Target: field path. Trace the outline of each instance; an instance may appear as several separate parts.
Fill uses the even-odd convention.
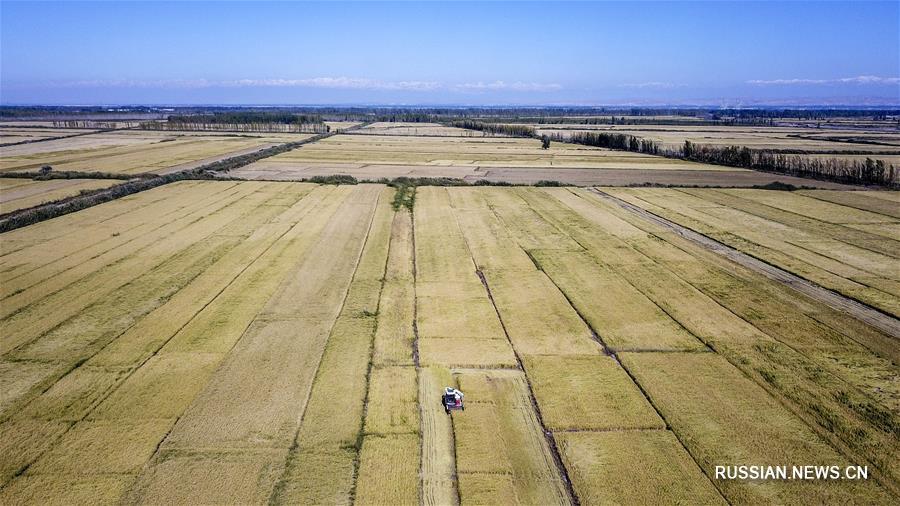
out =
[[[688,228],[675,223],[593,187],[590,191],[611,202],[649,221],[668,229],[689,240],[769,278],[789,286],[800,292],[833,308],[846,313],[896,338],[900,338],[900,320],[855,300],[844,296],[780,268],[760,260]]]

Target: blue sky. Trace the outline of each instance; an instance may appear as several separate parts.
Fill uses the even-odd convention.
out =
[[[2,2],[0,6],[0,99],[3,104],[517,104],[700,104],[709,105],[794,104],[900,104],[900,2],[455,2],[451,3],[307,2],[118,2]]]

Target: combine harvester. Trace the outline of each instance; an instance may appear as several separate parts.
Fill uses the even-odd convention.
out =
[[[464,394],[460,391],[452,387],[447,386],[442,397],[442,404],[448,416],[452,410],[463,410],[465,409],[463,400]]]

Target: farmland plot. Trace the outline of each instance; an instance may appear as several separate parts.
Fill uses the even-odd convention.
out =
[[[563,457],[575,487],[580,492],[582,504],[620,503],[661,503],[682,502],[694,504],[726,504],[722,497],[669,430],[645,431],[569,432],[557,435]]]
[[[316,222],[328,221],[328,205],[319,208],[311,220],[304,217],[312,207],[305,208],[303,196],[313,187],[305,185],[265,185],[247,188],[272,187],[268,198],[273,204],[256,218],[226,226],[213,236],[228,244],[242,236],[249,240],[239,246],[231,245],[196,278],[186,280],[188,285],[172,297],[131,328],[123,341],[113,341],[119,346],[106,346],[96,341],[81,352],[88,352],[92,346],[100,349],[92,361],[74,369],[59,383],[36,399],[7,423],[19,430],[32,426],[42,434],[56,434],[58,425],[28,424],[28,420],[60,420],[63,428],[75,421],[74,429],[84,425],[84,429],[65,434],[59,445],[35,464],[34,474],[21,478],[30,483],[39,480],[45,483],[64,481],[70,472],[54,462],[66,463],[60,456],[70,449],[87,444],[97,453],[97,463],[78,468],[85,476],[82,482],[104,483],[100,473],[126,454],[138,459],[147,455],[138,450],[122,453],[110,444],[119,439],[145,441],[151,452],[170,428],[173,418],[178,416],[212,372],[211,366],[221,361],[224,356],[202,339],[171,339],[172,351],[149,356],[164,343],[156,332],[166,332],[158,323],[171,324],[172,332],[191,329],[184,324],[195,319],[193,314],[205,307],[210,317],[204,335],[227,339],[227,329],[241,323],[240,303],[248,305],[250,320],[270,293],[276,288],[281,276],[273,276],[296,262],[295,256],[304,250],[317,233]],[[217,304],[196,300],[198,296],[228,299],[228,293],[254,293],[257,302],[233,299],[228,313],[215,318]],[[348,194],[323,188],[314,192],[315,196],[339,204]],[[107,438],[104,430],[90,431],[91,426],[114,422],[124,431]],[[17,459],[16,469],[35,459],[54,442],[40,441],[45,450],[23,454],[24,460]],[[243,290],[222,291],[236,275]],[[100,321],[95,328],[107,332],[116,328]],[[196,349],[183,348],[178,342],[196,342]],[[275,286],[266,290],[266,277],[276,280]],[[106,397],[111,386],[115,392],[98,405],[98,401]],[[208,183],[209,186],[230,187],[232,184]],[[156,425],[146,425],[143,420],[162,422]],[[371,219],[371,212],[362,210],[362,216]],[[30,445],[27,438],[14,444]],[[153,324],[146,318],[161,317]],[[21,377],[21,370],[12,370],[13,374]],[[53,348],[45,345],[42,349],[52,352]],[[141,197],[153,198],[151,191]],[[147,332],[139,330],[144,321]],[[147,439],[138,439],[142,433]]]
[[[900,315],[900,249],[900,236],[887,237],[855,228],[876,224],[880,226],[900,223],[897,218],[800,195],[778,195],[760,190],[701,191],[697,190],[623,190],[609,192],[660,215],[834,290],[894,315]]]
[[[0,129],[0,145],[13,143],[26,142],[41,141],[58,137],[83,134],[94,132],[96,130],[82,129],[67,129],[39,128],[32,126],[23,128],[12,125],[3,125]]]
[[[589,194],[580,197],[567,190],[515,190],[545,218],[569,233],[587,248],[587,253],[605,263],[683,326],[738,364],[776,395],[798,407],[802,418],[850,454],[875,462],[891,476],[894,472],[891,457],[885,457],[875,448],[891,448],[890,452],[896,451],[896,444],[890,441],[890,426],[866,417],[853,406],[872,406],[877,412],[895,404],[894,380],[897,370],[848,337],[885,345],[872,347],[887,354],[897,349],[871,328],[855,324],[823,306],[800,300],[765,282],[767,297],[749,296],[761,286],[759,278],[744,272],[748,284],[731,286],[726,292],[709,285],[726,274],[715,265],[728,263],[714,258],[703,258],[709,267],[624,220],[616,214],[601,211]],[[701,299],[685,289],[696,290],[680,278],[686,276],[693,282],[711,286]],[[811,313],[828,327],[811,321],[803,326],[801,334],[787,322],[808,319]],[[836,401],[829,393],[836,389],[857,400]],[[814,375],[810,373],[816,367],[827,367],[837,376]],[[577,309],[576,292],[557,282]],[[767,307],[750,310],[746,305],[749,300],[764,302]],[[719,300],[724,294],[734,295],[708,307],[708,297]],[[835,369],[834,353],[847,357]],[[596,311],[579,311],[588,322]],[[800,338],[804,344],[799,352],[782,344],[800,345]],[[827,424],[824,415],[839,420],[841,424]],[[760,326],[768,335],[748,326],[748,322]],[[779,315],[786,310],[792,320],[785,320]],[[850,437],[851,427],[858,427],[857,436]],[[722,340],[726,336],[734,336],[735,340]],[[676,239],[660,236],[681,245]],[[727,264],[727,271],[736,267]],[[691,255],[703,254],[692,250]]]
[[[298,430],[283,472],[270,497],[272,503],[349,503],[359,464],[359,448],[352,448],[361,437],[374,332],[378,325],[379,295],[394,235],[388,195],[381,195],[364,249],[339,316],[332,329]],[[361,309],[360,303],[374,301],[374,306]]]
[[[656,156],[554,142],[548,150],[541,149],[540,140],[502,137],[485,137],[479,132],[439,126],[403,127],[395,123],[382,128],[377,123],[345,135],[337,135],[232,171],[230,175],[246,179],[293,180],[338,174],[348,174],[362,180],[402,177],[444,177],[459,178],[474,182],[483,179],[534,184],[541,180],[557,180],[575,184],[617,184],[652,182],[716,185],[724,183],[742,185],[765,184],[772,181],[772,176],[748,170],[689,162]],[[809,180],[780,177],[799,186]]]
[[[415,227],[417,267],[416,283],[417,319],[420,357],[423,365],[441,365],[447,367],[469,367],[514,366],[516,361],[487,293],[475,271],[475,267],[465,239],[449,205],[449,198],[444,188],[423,188],[417,198]]]
[[[559,191],[560,198],[592,221],[606,222],[618,220],[620,225],[603,228],[617,233],[610,237],[600,229],[587,227],[579,236],[599,258],[607,258],[631,282],[692,332],[775,395],[795,407],[797,413],[825,437],[859,461],[868,460],[887,475],[889,484],[896,479],[898,470],[893,457],[900,450],[892,433],[898,397],[896,389],[897,366],[882,357],[896,357],[897,347],[889,336],[751,273],[714,254],[695,247],[671,232],[664,232],[614,205],[608,206],[584,191],[582,199]]]
[[[715,255],[586,191],[564,188],[417,188],[413,210],[391,208],[395,190],[378,185],[341,186],[226,181],[174,183],[2,235],[0,258],[0,325],[4,332],[0,360],[0,452],[0,501],[7,503],[79,503],[458,504],[733,503],[843,501],[890,505],[898,492],[897,416],[900,411],[896,342],[892,337]],[[868,465],[872,476],[866,481],[748,481],[715,479],[714,465],[739,463]],[[831,223],[812,218],[820,203],[789,210],[754,199],[741,200],[772,210],[759,218],[842,242],[875,222]],[[464,391],[466,410],[445,414],[439,398],[446,385]],[[879,260],[861,255],[855,267],[887,280]],[[741,198],[719,191],[719,199]]]
[[[114,180],[64,179],[47,181],[34,181],[26,179],[0,178],[0,214],[6,213],[35,206],[67,197],[78,195],[82,192],[110,187],[121,182]]]
[[[760,150],[786,150],[812,157],[817,156],[848,159],[863,159],[867,156],[895,164],[900,156],[900,137],[895,132],[869,131],[854,129],[836,129],[818,130],[809,128],[732,126],[686,125],[648,125],[644,126],[628,125],[579,125],[575,124],[545,125],[534,125],[540,133],[565,135],[579,131],[600,131],[622,133],[656,141],[665,148],[674,149],[681,147],[686,140],[696,144],[721,147],[742,146]],[[845,155],[842,151],[874,152],[878,154]]]
[[[483,137],[484,133],[455,127],[449,127],[436,123],[416,123],[394,122],[375,122],[356,131],[359,134],[377,135],[416,136],[441,136],[464,137]]]
[[[503,502],[513,494],[517,502],[524,504],[567,504],[568,498],[540,426],[532,411],[523,375],[516,371],[497,371],[483,372],[466,370],[456,373],[460,388],[476,401],[472,401],[463,416],[453,417],[456,439],[457,468],[459,475],[461,504],[479,504]],[[509,479],[485,480],[486,476],[507,475]]]
[[[367,186],[350,195],[311,245],[309,253],[265,304],[238,343],[224,343],[235,347],[180,419],[161,446],[160,464],[178,461],[175,467],[194,472],[215,472],[218,462],[195,457],[198,451],[210,456],[237,448],[247,449],[246,464],[248,470],[277,469],[282,465],[293,442],[327,339],[339,313],[371,223],[380,188]],[[145,473],[145,487],[152,490],[175,478],[162,467],[151,466]],[[256,493],[266,498],[275,485],[274,479],[261,479]],[[296,388],[272,390],[272,384],[293,384]],[[266,450],[259,456],[252,457],[252,450]]]
[[[806,426],[724,360],[712,354],[693,354],[625,353],[622,360],[655,401],[675,432],[687,436],[685,440],[709,475],[714,475],[712,467],[720,462],[757,462],[761,465],[779,465],[783,462],[816,462],[820,465],[838,465],[844,467],[850,463],[822,441]],[[716,483],[731,500],[740,503],[809,501],[818,498],[832,500],[884,502],[888,500],[887,493],[873,483],[849,481],[765,481],[757,484],[718,479]]]
[[[892,218],[900,218],[900,209],[897,208],[900,203],[900,195],[896,192],[845,192],[822,190],[800,190],[799,194],[821,200],[862,210],[877,213],[888,216]]]
[[[56,170],[89,172],[94,171],[131,174],[151,172],[156,173],[167,173],[190,168],[224,158],[260,149],[280,143],[301,140],[309,135],[275,135],[267,137],[251,135],[211,135],[177,132],[130,131],[111,132],[4,148],[0,161],[0,172],[34,170],[49,164]]]

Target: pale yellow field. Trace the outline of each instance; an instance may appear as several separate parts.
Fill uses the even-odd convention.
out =
[[[598,168],[616,167],[629,168],[688,169],[695,168],[729,170],[728,168],[703,165],[632,153],[560,143],[554,143],[549,150],[541,150],[540,140],[509,138],[427,138],[381,135],[370,136],[348,135],[339,135],[266,160],[266,163],[350,163],[384,165],[480,166],[485,167],[575,167]]]
[[[844,193],[840,203],[834,202],[833,193],[825,192],[820,200],[815,191],[798,194],[786,192],[775,193],[758,190],[681,190],[607,189],[610,193],[800,275],[822,285],[864,302],[896,316],[900,315],[900,234],[893,232],[900,223],[895,207],[862,193]]]
[[[49,139],[53,138],[92,132],[95,130],[79,129],[65,129],[43,128],[17,128],[14,126],[0,128],[0,144]]]
[[[657,141],[665,147],[674,148],[683,145],[685,140],[700,144],[719,146],[744,146],[754,149],[788,149],[801,150],[812,153],[824,153],[832,151],[894,151],[895,155],[900,155],[900,133],[892,132],[828,129],[772,127],[722,126],[687,126],[651,125],[645,126],[623,125],[534,125],[540,132],[549,134],[558,133],[564,134],[576,131],[604,131],[628,134]],[[875,144],[856,142],[841,142],[833,139],[849,139],[880,142],[884,144]]]
[[[48,164],[58,171],[94,171],[118,173],[140,173],[147,172],[164,173],[187,169],[227,157],[273,145],[308,138],[307,134],[237,135],[203,133],[133,131],[127,130],[28,144],[3,148],[0,158],[0,172],[34,170]]]
[[[449,127],[436,123],[389,122],[375,122],[367,126],[358,130],[358,134],[381,135],[416,136],[440,136],[463,137],[484,137],[484,133],[471,130],[453,127]]]
[[[6,213],[77,195],[81,192],[110,187],[123,181],[117,180],[60,179],[45,181],[35,181],[27,179],[11,178],[0,178],[0,214]]]
[[[324,123],[331,128],[331,131],[343,130],[360,124],[359,122],[349,121],[325,121]]]
[[[4,504],[92,503],[261,504],[724,504],[832,502],[894,504],[900,489],[898,345],[891,336],[715,255],[584,190],[570,188],[418,187],[412,209],[392,206],[396,190],[382,185],[322,186],[304,183],[187,181],[156,188],[0,235],[0,442],[0,501]],[[717,195],[707,208],[771,210],[761,221],[787,215],[779,235],[790,240],[789,224],[844,242],[883,222],[870,217],[891,208],[893,194],[824,193],[738,192],[704,190],[678,196],[694,202]],[[738,463],[868,465],[867,481],[754,482],[714,479],[714,465]],[[873,252],[889,237],[867,232],[866,254],[844,261],[887,284],[893,277]],[[447,385],[465,392],[465,409],[446,414],[439,398]],[[849,207],[832,222],[831,205]]]

